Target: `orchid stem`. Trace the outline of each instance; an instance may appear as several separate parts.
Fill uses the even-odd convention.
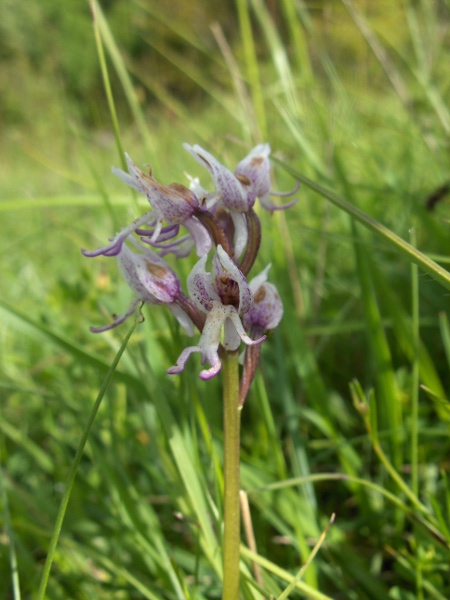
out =
[[[239,390],[238,351],[229,352],[225,351],[222,361],[223,382],[224,418],[224,527],[223,550],[223,589],[222,600],[238,600],[239,594],[240,528],[240,502],[239,498],[240,486],[240,422],[241,408]]]

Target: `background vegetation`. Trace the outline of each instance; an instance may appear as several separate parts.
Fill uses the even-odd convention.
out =
[[[262,215],[264,237],[259,268],[272,261],[271,275],[282,295],[286,314],[279,328],[264,345],[262,365],[243,412],[242,487],[248,494],[258,557],[242,546],[243,598],[278,598],[309,555],[333,512],[337,518],[320,550],[289,597],[401,600],[450,597],[449,403],[450,332],[446,314],[450,276],[432,263],[425,274],[415,266],[429,256],[445,266],[448,262],[449,98],[449,7],[446,1],[409,0],[372,3],[364,0],[195,2],[105,1],[95,4],[95,28],[88,3],[77,0],[16,3],[6,0],[0,17],[0,131],[1,379],[1,471],[0,598],[35,598],[65,484],[89,413],[128,327],[95,337],[87,327],[104,323],[128,304],[130,293],[110,260],[86,260],[78,249],[97,247],[146,206],[111,175],[109,166],[122,164],[97,52],[104,49],[122,145],[139,165],[150,163],[161,182],[181,181],[184,170],[207,180],[180,145],[199,143],[232,168],[254,144],[269,141],[277,158],[275,187],[289,190],[295,177],[308,177],[299,194],[299,203],[286,214]],[[47,590],[48,599],[89,598],[211,599],[220,597],[221,447],[220,381],[199,382],[195,359],[181,378],[165,376],[187,340],[161,308],[152,307],[132,337],[97,416],[77,473]],[[393,233],[424,253],[406,255]],[[253,573],[254,560],[261,567],[261,578]]]

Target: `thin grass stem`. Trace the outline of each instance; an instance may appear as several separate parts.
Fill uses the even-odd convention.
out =
[[[419,373],[419,345],[420,341],[419,334],[419,320],[420,316],[419,311],[419,287],[418,270],[417,265],[411,264],[412,298],[412,332],[414,351],[414,355],[412,364],[411,413],[411,487],[414,494],[418,495],[419,490],[418,475],[418,412]],[[413,228],[410,232],[411,245],[416,246],[416,233]]]
[[[273,161],[281,165],[284,169],[311,189],[315,191],[327,199],[340,209],[346,212],[359,222],[382,238],[389,246],[405,257],[416,264],[424,271],[446,288],[450,290],[450,272],[443,268],[432,260],[378,221],[357,208],[333,192],[329,190],[305,176],[298,171],[272,156]]]
[[[103,45],[98,22],[98,6],[95,0],[90,0],[90,5],[93,21],[94,35],[102,76],[110,114],[112,122],[115,139],[120,160],[123,168],[127,171],[127,168],[124,151],[121,139],[119,124],[109,77]]]
[[[139,321],[136,320],[121,345],[114,359],[102,384],[77,448],[76,454],[71,467],[65,487],[55,524],[41,578],[36,600],[44,600],[51,569],[63,523],[79,465],[81,461],[85,446],[97,414],[104,396],[118,364]]]

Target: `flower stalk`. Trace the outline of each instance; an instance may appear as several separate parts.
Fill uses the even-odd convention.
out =
[[[188,336],[194,336],[196,328],[200,334],[198,341],[184,348],[173,366],[166,370],[169,375],[181,374],[192,354],[201,354],[201,363],[210,365],[199,372],[199,377],[206,382],[223,371],[224,431],[224,461],[223,600],[239,600],[240,528],[240,422],[241,412],[260,359],[260,345],[266,340],[267,334],[279,324],[283,314],[283,306],[275,286],[267,281],[270,264],[248,282],[247,278],[257,259],[261,243],[261,223],[253,207],[258,197],[262,207],[270,212],[286,209],[295,204],[296,199],[283,205],[274,205],[270,195],[292,195],[275,192],[271,189],[270,160],[270,147],[267,143],[256,146],[238,165],[233,173],[199,145],[184,144],[185,149],[209,172],[214,184],[214,191],[208,191],[201,186],[199,180],[188,176],[190,189],[179,183],[162,184],[153,176],[152,171],[145,173],[126,155],[127,171],[113,167],[112,172],[124,183],[146,196],[151,208],[109,239],[107,244],[95,250],[81,250],[86,257],[115,257],[121,274],[135,295],[124,313],[114,316],[110,324],[90,328],[93,333],[106,332],[120,325],[143,305],[164,305],[175,317]],[[187,257],[195,249],[198,259],[186,280],[187,296],[176,272],[164,259],[172,253],[178,260]],[[239,375],[239,348],[243,341],[245,348],[241,382]]]
[[[240,485],[240,422],[242,406],[240,402],[239,389],[238,351],[224,351],[222,358],[223,382],[224,432],[224,523],[223,546],[223,587],[222,600],[238,600],[239,592],[240,531],[240,503],[239,499]]]

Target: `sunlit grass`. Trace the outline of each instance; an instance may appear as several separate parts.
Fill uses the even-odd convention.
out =
[[[329,3],[320,16],[302,5],[296,14],[287,0],[276,19],[263,1],[239,2],[234,21],[242,39],[230,49],[215,46],[211,58],[218,70],[209,90],[194,62],[179,77],[193,77],[203,96],[190,107],[125,55],[102,19],[97,30],[108,60],[106,73],[117,81],[130,110],[117,120],[117,137],[139,165],[151,164],[161,182],[181,181],[184,170],[208,183],[200,167],[182,150],[181,142],[200,143],[232,168],[252,145],[264,139],[272,144],[277,190],[292,189],[296,176],[304,178],[296,207],[285,213],[261,214],[265,236],[256,270],[272,262],[271,276],[286,305],[282,324],[263,346],[262,363],[242,415],[242,487],[248,491],[258,556],[242,547],[243,599],[278,598],[306,561],[333,513],[337,516],[321,548],[290,597],[406,600],[449,597],[450,493],[448,478],[450,404],[446,398],[449,379],[450,334],[447,319],[448,198],[427,211],[427,198],[448,179],[448,91],[442,78],[449,56],[443,28],[450,21],[447,9],[427,2],[390,4],[389,14],[368,14],[362,2]],[[120,161],[109,117],[103,116],[102,128],[88,128],[75,118],[64,121],[64,95],[58,92],[55,102],[62,112],[28,132],[7,130],[1,142],[5,158],[0,165],[0,251],[2,270],[0,353],[2,513],[4,531],[0,543],[0,598],[32,597],[37,591],[68,475],[99,388],[125,336],[124,329],[94,337],[88,329],[126,307],[131,295],[109,259],[86,260],[78,249],[98,246],[146,205],[132,196],[109,170]],[[144,308],[145,322],[136,329],[99,410],[79,466],[48,581],[47,598],[88,598],[213,599],[221,596],[222,434],[219,382],[200,383],[193,364],[176,380],[164,375],[187,340],[160,307]],[[187,61],[157,39],[152,42],[173,63]],[[139,86],[158,99],[151,107],[140,103]],[[164,23],[180,36],[183,24],[170,19]],[[262,581],[255,580],[253,561],[261,565]],[[429,260],[440,255],[442,271]],[[194,45],[188,31],[182,43]]]

